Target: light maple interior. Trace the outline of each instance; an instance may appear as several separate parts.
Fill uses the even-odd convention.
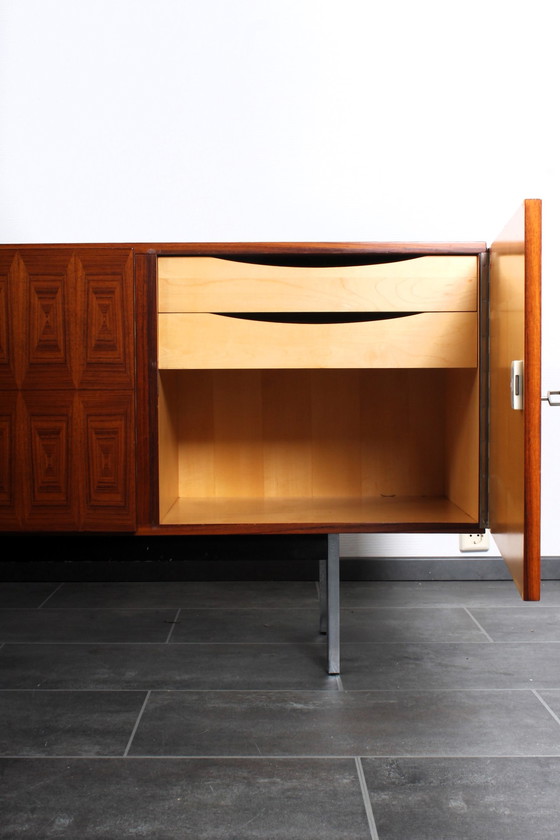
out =
[[[472,524],[478,522],[479,492],[479,393],[477,369],[394,369],[288,370],[162,370],[159,374],[159,467],[160,523],[167,524],[336,523],[340,526],[361,523],[386,523],[397,527],[415,523]]]

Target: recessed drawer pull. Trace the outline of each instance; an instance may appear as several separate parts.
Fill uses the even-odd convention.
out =
[[[382,321],[408,317],[419,314],[414,312],[366,313],[314,313],[310,312],[300,313],[254,313],[248,312],[242,313],[218,312],[213,314],[225,317],[251,321],[292,324],[341,324]]]

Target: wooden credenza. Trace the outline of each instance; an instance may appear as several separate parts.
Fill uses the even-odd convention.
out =
[[[490,250],[484,243],[351,243],[31,245],[0,247],[0,526],[6,533],[45,532],[172,534],[403,532],[476,531],[490,524],[525,598],[539,598],[540,201],[530,200]],[[524,362],[524,407],[510,408],[510,362]]]

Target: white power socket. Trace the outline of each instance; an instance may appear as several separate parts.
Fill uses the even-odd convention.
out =
[[[490,547],[490,538],[489,531],[487,530],[483,533],[461,534],[459,537],[459,548],[461,552],[478,551],[488,551]]]

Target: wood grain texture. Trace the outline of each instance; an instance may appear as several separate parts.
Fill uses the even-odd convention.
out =
[[[298,324],[248,320],[206,313],[163,313],[158,316],[158,368],[163,369],[343,368],[414,368],[477,367],[478,322],[476,313],[464,312],[440,313],[422,313],[384,320],[328,324]]]
[[[4,529],[59,531],[132,531],[136,528],[135,503],[135,431],[134,282],[132,249],[119,247],[22,247],[0,249],[0,386],[0,506],[0,521]]]
[[[77,408],[78,434],[81,441],[82,458],[75,464],[81,504],[80,519],[80,530],[88,530],[134,531],[136,526],[136,512],[135,499],[136,489],[134,433],[134,393],[109,390],[103,391],[82,390],[77,392]]]
[[[132,251],[120,248],[108,249],[91,248],[86,250],[23,248],[17,251],[0,250],[0,382],[1,386],[27,389],[51,387],[58,388],[97,388],[101,377],[107,387],[120,388],[134,386],[134,287]]]
[[[540,423],[541,401],[540,367],[541,355],[541,201],[528,199],[514,218],[491,248],[490,265],[490,415],[489,504],[490,526],[500,550],[524,600],[538,600],[540,590]],[[524,360],[524,410],[515,412],[510,405],[510,364],[512,360]]]
[[[429,255],[476,255],[486,250],[487,246],[485,241],[429,242],[417,241],[403,242],[362,241],[358,242],[218,242],[146,242],[108,243],[72,243],[0,244],[0,251],[18,248],[28,251],[38,250],[79,249],[84,250],[107,249],[133,249],[136,255],[158,254],[163,255],[215,255],[280,254],[307,255],[311,252],[328,255],[371,254],[383,256],[406,255],[418,256]]]
[[[137,521],[139,525],[144,525],[157,521],[159,511],[158,492],[158,426],[157,371],[156,367],[157,351],[156,274],[156,259],[154,254],[135,254],[135,281],[136,371],[136,435]]]
[[[133,431],[134,397],[131,392],[80,390],[42,391],[38,389],[17,392],[15,447],[17,469],[12,470],[13,480],[12,499],[15,506],[15,515],[12,519],[13,529],[48,531],[133,531],[136,527],[135,504],[134,436]]]
[[[479,490],[480,475],[480,413],[479,370],[448,370],[445,377],[445,452],[446,474],[446,495],[474,519],[478,519],[480,507]]]
[[[19,388],[73,388],[76,384],[74,380],[72,345],[76,319],[73,304],[74,277],[72,250],[27,252],[23,250],[18,252],[14,267],[16,274],[14,286],[14,343],[17,384]]]
[[[22,508],[22,519],[24,527],[33,530],[80,530],[80,497],[75,464],[79,455],[75,398],[72,390],[52,391],[30,390],[20,392],[20,407],[18,428],[20,448],[22,456],[21,467],[17,474],[18,494]]]
[[[477,311],[477,257],[462,256],[418,258],[372,265],[303,267],[268,265],[207,257],[163,257],[158,259],[158,312],[374,312]]]
[[[14,249],[0,249],[0,387],[4,389],[14,389],[18,388],[17,354],[15,344],[15,337],[20,329],[22,313],[19,298],[21,284],[17,281],[20,269],[20,258]]]
[[[446,381],[453,373],[436,370],[252,371],[162,371],[160,375],[160,452],[161,522],[177,524],[208,522],[234,525],[235,511],[244,510],[244,522],[256,500],[261,524],[285,517],[288,506],[297,510],[297,523],[311,522],[319,509],[323,522],[332,500],[334,521],[349,524],[353,510],[358,521],[369,522],[383,500],[393,500],[392,521],[401,524],[396,511],[414,510],[413,498],[417,499],[417,510],[428,510],[430,498],[436,502],[437,520],[472,525],[478,516],[478,472],[463,465],[462,483],[453,481],[452,472],[461,468],[460,459],[468,459],[477,465],[476,435],[472,433],[466,446],[462,433],[447,429],[446,404],[455,401],[452,417],[463,411],[466,384],[472,391],[477,371],[470,372],[470,386],[464,371],[456,371],[461,381],[452,389]],[[447,514],[441,513],[443,498],[448,499]],[[398,499],[408,499],[407,506],[397,506]],[[449,456],[454,444],[458,444],[458,454]],[[427,522],[416,511],[414,521]]]
[[[103,379],[104,387],[123,388],[134,386],[134,295],[133,256],[130,250],[101,251],[76,251],[74,257],[75,287],[72,312],[77,318],[77,328],[73,334],[73,350],[75,358],[75,381],[78,388],[97,388],[99,381]]]
[[[19,530],[22,524],[21,519],[21,505],[18,498],[16,477],[18,460],[16,447],[17,439],[16,405],[18,394],[14,389],[7,391],[0,391],[0,527],[9,530]]]
[[[185,532],[245,533],[310,532],[326,533],[370,530],[371,532],[433,530],[435,523],[441,531],[451,528],[456,531],[475,525],[477,521],[471,519],[460,509],[444,497],[384,499],[349,499],[345,497],[316,499],[290,497],[286,499],[188,499],[178,499],[161,523],[165,526],[180,526],[186,523]]]

